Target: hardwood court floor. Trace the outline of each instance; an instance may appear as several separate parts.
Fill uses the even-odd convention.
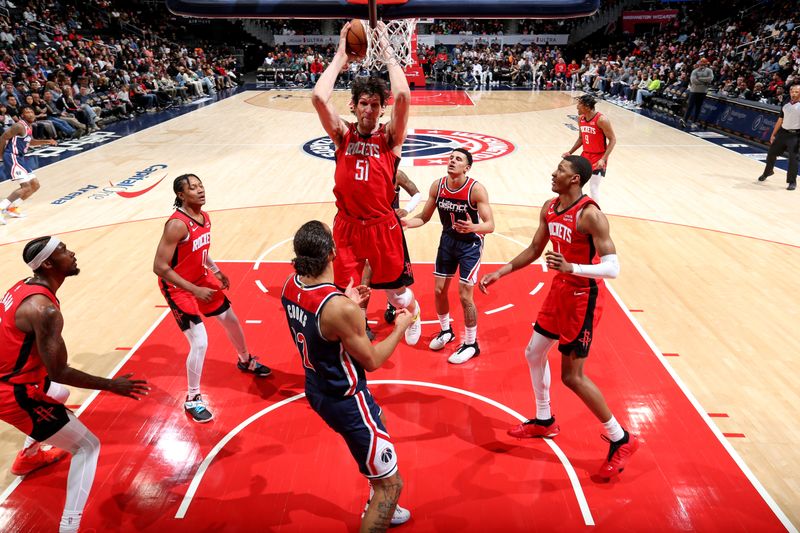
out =
[[[598,108],[610,117],[620,142],[611,159],[600,202],[609,219],[623,270],[613,286],[661,351],[678,355],[668,361],[708,413],[728,415],[713,418],[722,432],[739,435],[728,440],[796,526],[800,522],[796,495],[800,490],[800,427],[796,415],[799,341],[793,332],[800,317],[800,282],[789,270],[800,262],[796,193],[784,191],[781,171],[764,183],[756,183],[762,164],[620,108],[601,103]],[[27,205],[29,217],[0,228],[1,285],[6,288],[28,274],[20,258],[24,241],[42,234],[58,234],[78,254],[81,276],[68,280],[59,294],[66,319],[65,335],[73,366],[104,376],[114,367],[164,310],[151,269],[153,252],[172,202],[171,180],[180,173],[195,172],[204,180],[214,227],[213,258],[251,260],[288,238],[301,223],[312,218],[332,221],[332,163],[303,153],[303,144],[324,134],[304,92],[281,95],[273,91],[244,93],[37,171],[44,187]],[[472,132],[511,141],[515,149],[510,154],[477,163],[470,174],[487,186],[497,222],[497,234],[488,238],[484,259],[490,262],[511,259],[533,235],[539,206],[551,196],[548,176],[578,133],[569,128],[575,111],[568,93],[485,92],[469,94],[474,105],[413,107],[410,129]],[[432,224],[407,234],[413,261],[433,261],[439,229]],[[23,436],[5,425],[0,432],[4,468],[10,464]],[[406,171],[422,190],[445,172],[443,166],[406,167]],[[146,176],[129,188],[137,192],[164,180],[143,195],[125,198],[105,188],[137,174]],[[88,185],[99,187],[58,205],[50,203]],[[285,243],[269,253],[274,261],[292,257]],[[529,330],[507,339],[522,352]],[[80,404],[89,394],[75,389],[69,403]],[[345,114],[347,95],[336,93],[336,105]],[[275,333],[282,336],[284,324],[277,324]],[[0,195],[12,189],[4,182]],[[13,479],[6,473],[3,486]]]

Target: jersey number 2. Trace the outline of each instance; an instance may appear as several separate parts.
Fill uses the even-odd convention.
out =
[[[369,169],[369,161],[360,159],[356,161],[355,181],[368,181]]]
[[[306,338],[302,332],[296,332],[292,327],[292,332],[294,335],[296,345],[301,355],[302,359],[303,366],[307,368],[315,371],[315,369],[309,358],[308,352],[308,348]]]

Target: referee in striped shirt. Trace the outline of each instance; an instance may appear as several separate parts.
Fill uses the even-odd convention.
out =
[[[800,84],[793,84],[789,90],[790,100],[781,107],[780,116],[776,123],[770,138],[770,146],[766,162],[766,166],[761,176],[758,177],[758,181],[763,181],[775,173],[773,169],[777,157],[788,151],[787,190],[795,190],[798,171],[798,151],[800,147]]]

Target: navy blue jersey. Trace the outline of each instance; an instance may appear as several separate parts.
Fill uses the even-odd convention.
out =
[[[480,236],[475,233],[462,234],[455,231],[453,225],[456,220],[470,220],[474,223],[479,223],[479,217],[477,207],[471,203],[471,192],[477,182],[473,179],[468,177],[463,185],[456,190],[449,189],[447,185],[447,177],[442,177],[440,181],[437,194],[436,205],[443,228],[444,233],[459,241],[476,242],[481,240]]]
[[[300,354],[306,377],[305,384],[306,392],[314,392],[332,396],[351,396],[367,387],[364,369],[345,350],[341,342],[327,340],[321,333],[319,321],[323,308],[332,298],[345,296],[335,285],[327,283],[309,286],[303,285],[297,275],[292,275],[284,285],[281,301],[285,311],[292,338]]]
[[[9,140],[6,145],[4,151],[4,155],[8,154],[20,158],[27,153],[32,137],[32,127],[20,118],[19,123],[23,125],[25,129],[25,136],[20,136],[16,135]]]

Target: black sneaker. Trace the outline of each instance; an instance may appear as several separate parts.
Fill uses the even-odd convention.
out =
[[[762,181],[764,181],[770,176],[774,174],[774,172],[770,172],[769,174],[764,173],[758,177],[758,181],[764,182]]]
[[[257,357],[250,355],[248,362],[244,363],[240,361],[237,362],[238,369],[244,372],[248,372],[253,374],[259,377],[265,377],[271,375],[271,369],[257,361]]]
[[[789,183],[787,187],[787,190],[795,190],[796,188],[796,183]]]
[[[387,302],[387,307],[384,314],[385,321],[389,324],[393,324],[395,320],[396,314],[396,308],[392,304]]]
[[[200,394],[196,394],[194,397],[190,398],[188,396],[184,404],[184,409],[192,418],[195,422],[202,423],[207,423],[213,419],[212,413],[205,407],[205,403]]]
[[[436,351],[443,349],[445,345],[455,340],[455,336],[451,328],[446,330],[441,330],[431,341],[429,345],[429,349]]]

